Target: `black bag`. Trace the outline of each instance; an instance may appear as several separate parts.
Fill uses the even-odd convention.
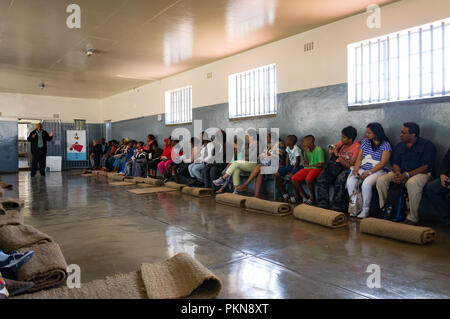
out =
[[[391,182],[390,184],[386,202],[382,209],[382,218],[393,221],[398,222],[403,222],[406,218],[406,213],[407,209],[406,204],[406,190],[404,184],[398,184]]]

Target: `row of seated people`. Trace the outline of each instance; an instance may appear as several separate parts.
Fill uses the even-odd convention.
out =
[[[144,148],[143,143],[131,154],[133,141],[123,141],[120,146],[113,142],[110,151],[102,155],[100,162],[104,169],[114,169],[133,176],[141,176],[148,171],[148,176],[155,177],[158,170],[164,180],[172,179],[177,182],[200,187],[215,188],[216,194],[231,191],[237,194],[244,192],[252,181],[255,180],[254,195],[260,198],[261,186],[267,175],[266,169],[275,159],[279,164],[279,170],[273,174],[279,191],[284,201],[294,204],[304,203],[347,213],[348,205],[356,206],[358,200],[362,201],[360,209],[351,213],[358,218],[368,218],[374,186],[376,186],[380,208],[384,207],[387,200],[389,189],[399,186],[407,190],[410,208],[404,223],[416,225],[419,221],[419,207],[424,187],[427,183],[427,195],[435,209],[443,214],[446,224],[450,223],[450,206],[448,200],[450,189],[450,149],[447,153],[440,166],[438,178],[432,181],[435,170],[436,150],[432,142],[420,137],[420,127],[415,123],[404,123],[400,133],[401,142],[393,148],[380,123],[371,123],[366,127],[365,137],[360,143],[356,140],[358,131],[350,126],[343,129],[341,133],[341,140],[334,145],[329,145],[329,160],[326,164],[324,149],[316,145],[314,136],[308,135],[303,138],[303,150],[297,145],[298,141],[296,135],[288,135],[285,141],[280,140],[272,141],[270,133],[267,137],[267,147],[262,153],[258,153],[259,137],[257,133],[245,135],[245,148],[237,147],[244,142],[234,138],[234,153],[231,161],[226,161],[225,146],[220,152],[225,159],[219,163],[215,161],[215,144],[203,132],[198,140],[191,138],[192,151],[189,157],[181,152],[175,152],[179,157],[178,162],[171,159],[179,140],[165,139],[164,151],[160,149],[153,135],[149,135]],[[333,200],[329,200],[329,185],[335,186]],[[252,149],[258,152],[257,160],[250,160]],[[241,184],[241,176],[244,172],[250,175],[245,182]],[[146,153],[147,157],[139,159],[134,156],[140,152]],[[290,196],[285,184],[291,184],[294,191]],[[112,152],[114,146],[123,152]],[[302,182],[306,183],[307,191],[303,187]],[[226,132],[220,131],[224,137]]]

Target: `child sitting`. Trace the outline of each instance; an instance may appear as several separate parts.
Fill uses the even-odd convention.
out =
[[[304,162],[304,168],[299,170],[296,174],[291,177],[291,181],[295,191],[295,200],[300,203],[300,198],[299,193],[301,194],[303,202],[310,205],[315,201],[315,191],[314,184],[316,179],[320,174],[325,161],[324,153],[323,149],[315,145],[315,139],[313,135],[309,135],[304,137],[303,142],[306,155]],[[305,180],[310,193],[310,196],[307,195],[300,183]]]

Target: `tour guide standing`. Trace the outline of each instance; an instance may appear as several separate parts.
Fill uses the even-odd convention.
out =
[[[39,165],[40,176],[45,176],[46,164],[47,143],[53,139],[53,132],[48,133],[47,131],[43,130],[41,123],[38,123],[35,130],[30,133],[28,140],[31,144],[32,160],[31,175],[33,178],[36,174],[37,170],[38,163]]]

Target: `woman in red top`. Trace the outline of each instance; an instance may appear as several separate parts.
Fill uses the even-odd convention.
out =
[[[160,158],[161,162],[158,164],[158,168],[160,172],[164,177],[164,178],[168,178],[169,172],[169,165],[173,162],[172,159],[171,153],[173,148],[172,142],[169,138],[164,140],[166,145]]]

